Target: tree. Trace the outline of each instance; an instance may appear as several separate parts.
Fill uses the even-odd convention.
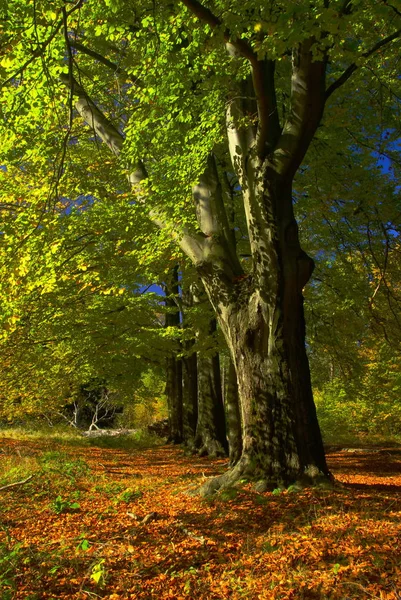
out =
[[[226,417],[224,407],[223,394],[220,369],[220,358],[216,336],[217,327],[216,320],[210,310],[210,304],[203,290],[195,284],[192,288],[195,306],[201,309],[203,320],[199,318],[195,329],[197,337],[201,342],[197,350],[198,416],[194,444],[200,455],[221,456],[227,454],[228,448],[226,432]]]
[[[332,164],[329,159],[329,146],[320,139],[319,160],[300,177],[303,181],[303,194],[297,198],[296,207],[308,251],[318,257],[312,285],[308,287],[308,346],[311,363],[312,379],[318,401],[318,413],[322,420],[322,426],[330,440],[338,440],[347,435],[370,434],[391,435],[398,431],[400,424],[398,396],[400,351],[401,298],[400,293],[399,246],[401,203],[399,193],[399,173],[397,169],[398,155],[390,148],[383,165],[377,157],[391,122],[388,118],[383,131],[378,123],[370,121],[368,130],[363,132],[367,143],[356,151],[352,121],[342,133],[337,132],[335,145],[338,152],[338,163]],[[373,97],[379,115],[382,102],[380,96],[386,91],[379,89]]]
[[[60,3],[8,3],[6,40],[9,48],[2,64],[5,71],[4,120],[9,132],[5,145],[8,160],[13,160],[16,97],[21,117],[18,127],[19,135],[39,134],[42,140],[28,160],[38,161],[38,147],[48,158],[50,141],[58,140],[60,182],[68,191],[69,173],[74,173],[77,150],[68,144],[78,114],[87,127],[77,138],[84,153],[100,139],[111,151],[116,174],[126,173],[131,189],[131,205],[145,207],[152,221],[192,260],[204,285],[229,348],[238,379],[243,437],[241,457],[233,469],[208,485],[209,491],[247,477],[261,481],[263,486],[328,474],[312,393],[305,344],[303,289],[312,275],[313,261],[301,247],[293,206],[293,181],[322,122],[326,105],[341,91],[341,102],[350,102],[359,81],[374,83],[375,69],[385,68],[390,82],[398,82],[393,70],[392,53],[401,33],[399,9],[386,2],[337,1],[254,3],[223,0],[204,4],[194,0],[172,3],[141,3],[107,0],[104,4],[90,0],[66,6]],[[247,228],[250,257],[243,261],[233,243],[223,175],[230,161],[239,187]],[[65,131],[58,126],[62,115]]]
[[[166,316],[166,326],[173,327],[181,336],[176,348],[167,359],[166,370],[166,395],[169,408],[170,440],[176,443],[184,442],[188,449],[213,456],[226,454],[227,446],[225,418],[220,370],[219,345],[216,333],[216,320],[202,285],[193,269],[187,265],[179,274],[177,265],[170,273],[169,284],[165,286],[167,311]]]
[[[234,366],[230,358],[223,367],[224,383],[224,400],[226,416],[227,431],[227,435],[229,450],[230,465],[233,466],[237,463],[241,456],[242,444],[241,419],[240,415],[238,395],[238,384]]]
[[[167,399],[169,419],[169,440],[174,443],[181,443],[183,440],[183,387],[182,383],[183,375],[183,367],[181,358],[178,356],[181,344],[177,343],[178,347],[174,348],[166,360],[166,383],[165,394]],[[168,282],[165,286],[165,290],[166,296],[165,300],[166,310],[165,323],[167,328],[172,328],[176,330],[176,334],[179,335],[180,319],[180,312],[177,304],[177,300],[179,295],[178,272],[178,267],[176,264],[168,274]]]

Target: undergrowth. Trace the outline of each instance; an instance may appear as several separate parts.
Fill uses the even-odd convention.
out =
[[[7,438],[22,441],[27,440],[45,442],[48,447],[62,445],[74,447],[89,447],[91,446],[103,448],[138,449],[147,448],[165,443],[161,438],[144,430],[138,430],[134,432],[113,436],[106,435],[100,435],[96,437],[87,436],[78,430],[71,427],[62,426],[52,427],[41,425],[42,426],[24,427],[18,427],[6,426],[0,427],[0,438]]]

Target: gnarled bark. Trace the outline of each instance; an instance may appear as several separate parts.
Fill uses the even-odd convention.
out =
[[[279,212],[276,207],[288,201],[287,188],[270,186],[263,177],[259,177],[253,189],[249,190],[254,207],[260,207],[260,211],[250,211],[248,218],[256,257],[256,267],[252,275],[241,274],[233,278],[217,253],[213,266],[202,264],[199,271],[217,314],[228,344],[236,371],[240,399],[243,443],[241,456],[235,467],[219,478],[206,483],[201,492],[207,493],[245,478],[259,481],[259,489],[287,485],[299,479],[311,479],[329,475],[326,463],[311,392],[310,377],[306,355],[302,297],[302,289],[312,273],[311,263],[301,249],[296,231],[290,232],[285,219],[287,215]],[[286,236],[281,234],[282,229],[287,232]]]

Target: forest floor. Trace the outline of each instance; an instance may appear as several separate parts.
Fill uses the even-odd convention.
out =
[[[104,598],[111,600],[140,599],[273,599],[401,599],[401,449],[394,448],[357,451],[344,450],[328,452],[329,465],[338,483],[334,489],[309,489],[258,494],[248,486],[225,491],[210,499],[188,496],[186,489],[226,468],[226,461],[185,456],[180,448],[162,445],[139,449],[125,442],[119,449],[117,441],[65,443],[61,440],[1,438],[0,443],[0,486],[34,475],[25,484],[0,491],[0,600],[74,599],[78,600]]]

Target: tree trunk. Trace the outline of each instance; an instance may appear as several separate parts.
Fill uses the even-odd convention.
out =
[[[276,203],[276,218],[279,225],[280,250],[283,275],[283,309],[284,317],[283,330],[285,346],[291,378],[290,383],[290,388],[296,425],[295,432],[301,464],[307,466],[311,466],[323,473],[328,473],[322,439],[313,398],[309,365],[305,344],[306,328],[305,323],[303,289],[311,277],[314,267],[314,262],[302,249],[300,245],[298,227],[294,216],[291,187],[287,185],[282,187],[278,195],[282,201]]]
[[[166,379],[165,394],[167,398],[169,432],[168,441],[177,444],[181,443],[183,440],[183,420],[182,401],[182,361],[174,356],[171,356],[166,359]]]
[[[165,394],[167,398],[169,429],[169,441],[177,444],[183,442],[183,401],[182,378],[182,360],[176,356],[176,352],[173,351],[171,355],[166,360],[166,381]],[[166,327],[180,327],[180,313],[174,298],[178,296],[178,267],[174,267],[170,273],[170,280],[165,286],[165,294],[166,292],[165,304],[167,309],[165,321]]]
[[[225,263],[216,256],[215,264],[203,263],[199,269],[229,347],[237,375],[242,425],[242,454],[236,465],[225,474],[206,483],[200,492],[207,494],[245,478],[258,481],[258,490],[288,485],[299,479],[315,479],[318,475],[329,476],[312,396],[308,363],[305,348],[305,330],[303,314],[302,289],[312,273],[311,262],[300,248],[297,234],[293,229],[294,220],[287,221],[276,207],[283,198],[277,191],[263,187],[260,203],[265,210],[258,215],[259,221],[253,231],[256,259],[256,267],[252,275],[230,276]]]
[[[196,429],[198,417],[198,386],[197,363],[197,354],[194,352],[182,359],[183,379],[183,440],[188,448],[193,449],[195,442]]]
[[[198,353],[198,419],[196,431],[195,445],[200,455],[219,456],[223,456],[227,454],[227,442],[226,435],[225,418],[221,386],[219,359],[219,355],[217,354],[211,357],[200,356]]]
[[[242,442],[241,421],[239,401],[237,376],[234,365],[230,357],[227,366],[225,366],[224,399],[226,417],[227,433],[229,448],[230,466],[233,466],[239,461],[242,450]]]
[[[194,450],[196,430],[198,415],[198,387],[197,358],[196,351],[194,351],[195,339],[191,339],[183,342],[184,356],[182,360],[183,376],[182,384],[183,386],[183,440],[185,444],[190,450]],[[190,287],[182,289],[182,304],[183,308],[182,315],[182,326],[184,330],[189,328],[188,317],[190,310],[194,303],[193,293]]]
[[[253,291],[249,305],[242,307],[236,304],[226,308],[227,318],[221,321],[228,333],[230,347],[237,374],[242,426],[242,454],[235,467],[220,477],[207,482],[200,492],[208,494],[220,488],[232,485],[241,479],[247,478],[258,481],[258,489],[265,489],[288,485],[298,479],[303,470],[295,438],[295,420],[293,414],[293,404],[290,392],[290,377],[283,337],[283,319],[276,307],[270,305],[269,315],[262,308],[263,301],[259,292]]]
[[[196,432],[195,445],[199,450],[199,455],[220,456],[226,455],[228,450],[224,409],[221,380],[219,354],[215,352],[212,356],[204,355],[198,353],[198,419]],[[216,329],[216,320],[211,318],[210,325],[209,334],[213,334]]]

